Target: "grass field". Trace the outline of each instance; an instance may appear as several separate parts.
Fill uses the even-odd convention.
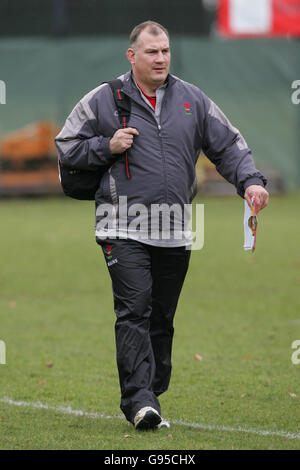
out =
[[[6,343],[6,365],[0,365],[0,449],[300,449],[300,366],[292,363],[292,342],[300,338],[300,221],[299,217],[300,191],[288,195],[271,197],[270,204],[260,215],[256,254],[243,251],[243,201],[239,198],[198,198],[196,202],[205,204],[205,243],[202,251],[193,251],[190,267],[176,314],[173,360],[173,374],[169,390],[161,398],[163,415],[171,421],[171,429],[145,433],[139,433],[121,417],[118,376],[115,362],[114,317],[110,281],[102,255],[94,240],[94,208],[92,203],[57,198],[0,201],[1,220],[0,339]],[[36,408],[38,402],[49,406]],[[197,353],[203,360],[194,359]]]

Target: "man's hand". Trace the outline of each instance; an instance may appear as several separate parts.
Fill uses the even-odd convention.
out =
[[[246,188],[246,189],[244,197],[247,201],[249,206],[251,207],[251,199],[254,195],[255,197],[257,211],[258,212],[268,205],[269,198],[269,194],[265,189],[265,188],[259,185],[251,185]]]
[[[110,150],[112,154],[120,154],[124,152],[129,148],[131,147],[133,143],[134,135],[139,135],[139,132],[134,128],[129,127],[122,129],[118,129],[110,140],[109,144]]]

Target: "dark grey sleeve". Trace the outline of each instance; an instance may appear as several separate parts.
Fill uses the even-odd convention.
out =
[[[203,151],[206,155],[215,165],[218,172],[229,182],[235,186],[239,195],[243,198],[245,190],[249,185],[254,184],[265,186],[267,182],[266,178],[256,169],[251,151],[248,147],[245,140],[238,130],[232,125],[228,119],[220,109],[214,102],[204,95],[204,106],[205,110]]]
[[[67,119],[61,131],[54,140],[58,151],[58,156],[62,163],[69,167],[83,170],[88,169],[96,169],[111,162],[115,157],[111,154],[109,146],[110,138],[99,135],[97,135],[97,125],[96,118],[91,109],[89,102],[90,97],[87,94],[75,107]]]

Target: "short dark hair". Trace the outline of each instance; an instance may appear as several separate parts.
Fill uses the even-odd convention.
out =
[[[135,26],[130,35],[130,47],[132,47],[136,46],[137,41],[139,37],[139,36],[143,30],[148,29],[150,34],[157,35],[161,34],[161,32],[164,32],[167,36],[169,39],[169,34],[166,28],[160,24],[154,21],[148,20],[136,26]]]

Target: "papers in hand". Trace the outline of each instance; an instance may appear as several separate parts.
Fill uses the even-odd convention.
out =
[[[256,245],[257,220],[257,214],[255,200],[255,196],[251,200],[251,209],[245,199],[244,204],[245,204],[244,211],[244,251],[251,250],[254,252]]]

